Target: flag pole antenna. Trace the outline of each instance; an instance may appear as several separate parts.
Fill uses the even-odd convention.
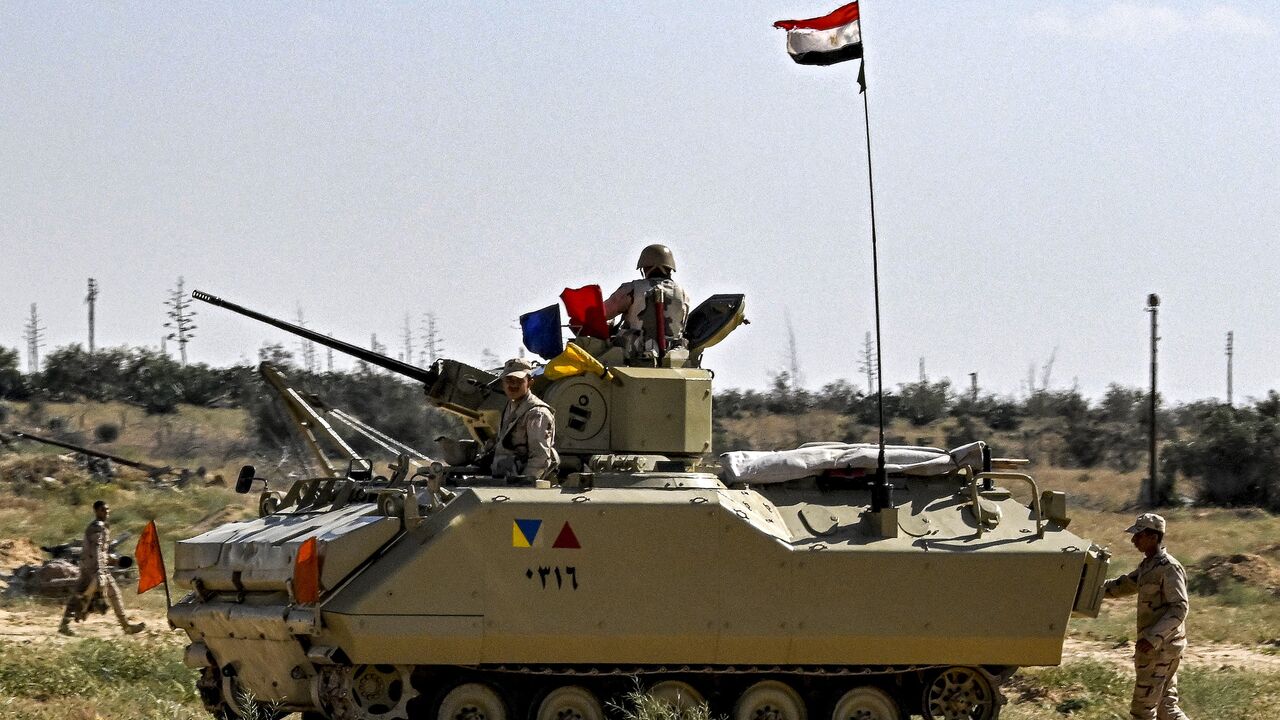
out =
[[[879,278],[878,273],[878,249],[876,227],[869,112],[865,78],[865,44],[862,34],[859,0],[854,0],[824,16],[806,19],[779,20],[773,26],[787,31],[787,52],[797,64],[826,66],[854,59],[862,59],[857,81],[863,97],[871,229],[876,347],[875,367],[878,423],[879,427],[877,468],[871,487],[871,511],[877,513],[892,507],[891,488],[888,483],[886,461]]]
[[[860,11],[857,23],[862,49],[862,56],[858,78],[864,106],[864,122],[867,162],[873,271],[874,316],[875,323],[878,432],[878,455],[876,471],[871,492],[871,512],[878,512],[892,506],[891,491],[887,478],[885,444],[885,419],[884,415],[881,328],[880,297],[878,270],[878,252],[874,192],[868,95],[865,82],[866,44],[862,34]]]

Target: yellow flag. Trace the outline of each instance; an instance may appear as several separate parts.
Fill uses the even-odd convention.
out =
[[[547,362],[544,368],[543,375],[547,380],[556,380],[591,373],[603,376],[606,371],[602,363],[579,346],[570,341],[562,353]]]

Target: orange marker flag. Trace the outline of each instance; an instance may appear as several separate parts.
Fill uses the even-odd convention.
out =
[[[135,558],[138,568],[139,579],[137,592],[141,594],[163,583],[167,586],[164,562],[155,522],[151,520],[145,528],[140,537],[135,550]]]
[[[293,585],[295,599],[300,603],[313,603],[317,601],[319,596],[320,576],[319,558],[316,537],[309,538],[300,545],[295,559]]]

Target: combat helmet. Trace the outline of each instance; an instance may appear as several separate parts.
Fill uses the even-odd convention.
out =
[[[652,244],[645,247],[640,253],[636,268],[642,270],[648,268],[661,267],[673,273],[676,269],[673,253],[667,246],[660,244]]]

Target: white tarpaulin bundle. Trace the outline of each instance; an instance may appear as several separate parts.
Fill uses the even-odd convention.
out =
[[[727,482],[758,484],[778,483],[816,475],[828,470],[858,469],[873,471],[877,468],[879,445],[873,444],[819,443],[783,451],[735,451],[720,455]],[[967,465],[981,470],[984,443],[974,442],[947,452],[936,448],[908,446],[885,446],[887,473],[917,476],[939,476],[949,474]]]

